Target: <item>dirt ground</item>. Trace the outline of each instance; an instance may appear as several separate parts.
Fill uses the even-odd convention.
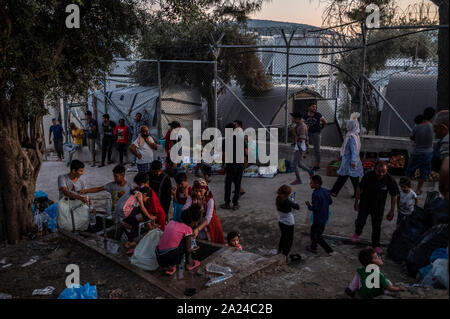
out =
[[[33,289],[51,285],[58,289],[53,295],[54,299],[64,287],[66,275],[64,271],[68,261],[76,260],[81,266],[82,281],[98,286],[99,298],[108,298],[110,291],[121,287],[126,298],[168,298],[165,294],[157,288],[145,283],[135,275],[101,256],[75,243],[61,240],[43,244],[38,240],[16,246],[0,247],[0,260],[5,257],[16,266],[4,270],[0,269],[0,292],[8,293],[16,297],[29,298]],[[291,253],[299,253],[302,257],[302,262],[273,267],[257,273],[248,278],[237,287],[224,289],[216,298],[345,298],[344,290],[351,280],[359,264],[357,257],[358,251],[365,245],[349,245],[337,239],[328,241],[337,252],[334,256],[328,256],[319,248],[320,254],[315,256],[305,251],[305,247],[309,244],[308,232],[311,223],[304,204],[304,200],[311,200],[311,190],[308,184],[292,186],[301,209],[295,213],[296,224],[294,244]],[[217,209],[225,234],[231,231],[238,231],[241,236],[241,243],[244,249],[263,256],[271,256],[276,253],[279,239],[279,230],[274,206],[276,189],[283,184],[288,184],[295,178],[293,174],[279,174],[274,179],[254,178],[243,178],[243,187],[247,193],[240,200],[240,209],[236,211]],[[349,181],[331,207],[332,214],[325,233],[349,238],[353,233],[356,213],[353,209],[352,190]],[[69,171],[63,162],[47,161],[43,164],[37,183],[36,190],[42,190],[49,194],[49,198],[56,201],[58,196],[57,185],[57,176]],[[88,187],[103,185],[112,180],[112,165],[101,168],[86,166],[84,178]],[[401,283],[406,286],[415,283],[415,279],[407,276],[405,270],[385,256],[382,271],[393,283]],[[418,287],[401,294],[397,294],[395,298],[448,298],[448,291],[429,289]],[[210,186],[216,199],[217,208],[223,201],[224,176],[214,175]],[[391,222],[384,220],[382,227],[382,243],[388,243],[395,228],[395,219]],[[16,267],[34,255],[40,255],[43,261],[26,268]],[[331,188],[335,180],[334,176],[326,178],[324,168],[319,173],[324,179],[324,187]],[[368,220],[361,239],[369,241],[371,233],[370,220]],[[100,208],[107,193],[100,193],[93,196]],[[424,191],[433,190],[438,186],[426,183]],[[128,172],[126,178],[130,183],[136,173]],[[421,195],[419,204],[423,205],[425,193]],[[194,175],[189,175],[190,183],[194,180]],[[302,176],[304,181],[308,181],[306,173]],[[83,279],[84,269],[87,273]],[[42,268],[37,266],[43,262]]]

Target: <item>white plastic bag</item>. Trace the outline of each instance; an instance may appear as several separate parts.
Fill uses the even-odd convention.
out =
[[[135,249],[133,254],[131,258],[131,264],[132,264],[142,269],[147,270],[153,271],[159,268],[156,256],[155,251],[163,232],[158,228],[157,228],[148,232],[139,242]]]
[[[444,286],[448,289],[449,287],[448,282],[449,278],[448,269],[448,259],[437,259],[432,263],[433,267],[432,268],[425,277],[422,282],[423,285],[429,285],[433,286],[437,283],[439,283]]]
[[[84,231],[88,229],[89,223],[89,206],[88,206],[79,200],[70,200],[64,196],[58,203],[58,215],[57,219],[58,227],[63,230],[70,231]],[[72,221],[72,217],[71,210],[73,213],[73,223]]]

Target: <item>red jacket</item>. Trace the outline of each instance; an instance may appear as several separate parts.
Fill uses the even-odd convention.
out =
[[[160,202],[158,197],[154,191],[152,189],[152,195],[151,199],[147,200],[146,204],[146,208],[149,213],[156,216],[156,224],[158,224],[160,229],[164,231],[166,225],[165,222],[166,221],[165,212]]]

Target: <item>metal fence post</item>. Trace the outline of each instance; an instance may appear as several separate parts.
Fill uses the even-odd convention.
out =
[[[284,29],[281,30],[286,46],[286,77],[285,75],[286,83],[286,90],[285,117],[285,141],[284,141],[287,145],[288,141],[288,111],[289,91],[289,74],[290,66],[289,68],[290,60],[290,45],[295,33],[295,30],[293,30],[290,36],[289,40],[288,40],[284,31]]]
[[[217,129],[218,127],[218,110],[217,91],[217,55],[215,54],[214,73],[214,102],[213,100],[214,108],[214,124]]]
[[[158,81],[159,97],[157,105],[156,118],[157,116],[157,126],[159,138],[162,138],[162,131],[161,122],[162,118],[161,114],[162,110],[162,91],[161,74],[160,61],[158,58],[157,65]]]
[[[367,31],[364,23],[361,24],[362,34],[362,38],[363,44],[362,42],[363,47],[362,72],[360,79],[360,123],[361,129],[363,126],[363,113],[364,93],[364,78],[365,74],[366,56],[367,43],[366,38],[366,33]]]

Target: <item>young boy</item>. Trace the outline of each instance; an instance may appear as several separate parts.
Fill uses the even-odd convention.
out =
[[[172,187],[171,180],[169,176],[163,172],[162,165],[161,161],[156,160],[151,163],[151,167],[149,175],[149,184],[158,197],[161,204],[165,212],[166,218],[166,223],[168,222],[170,205],[171,203]]]
[[[311,245],[306,248],[308,252],[318,253],[317,248],[317,243],[329,254],[334,252],[332,248],[326,243],[323,237],[323,232],[324,232],[326,223],[328,219],[329,213],[329,207],[332,203],[330,192],[324,188],[321,187],[322,183],[322,179],[319,175],[315,175],[311,177],[310,186],[314,191],[312,195],[312,205],[308,200],[305,203],[308,209],[313,212],[313,223],[311,227]]]
[[[418,200],[417,195],[411,188],[411,180],[406,177],[401,177],[399,183],[401,190],[400,195],[397,200],[398,211],[397,224],[399,226],[400,222],[408,216],[412,214],[415,205],[418,206]]]
[[[227,242],[226,246],[237,248],[237,249],[242,250],[242,247],[239,242],[240,238],[239,233],[234,231],[231,232],[227,234]]]
[[[357,272],[352,281],[345,291],[347,294],[353,298],[370,299],[384,294],[388,291],[393,292],[406,290],[402,287],[393,286],[391,282],[385,278],[379,269],[383,264],[383,262],[381,258],[373,248],[368,248],[360,251],[358,258],[363,267],[358,267]],[[379,283],[378,287],[367,287],[367,281],[374,284]],[[369,265],[374,268],[375,273],[371,270],[367,268]],[[367,277],[375,275],[375,277],[369,278]],[[378,275],[379,282],[376,277],[376,276]]]
[[[125,175],[126,171],[124,166],[118,164],[113,170],[113,175],[114,181],[107,184],[103,186],[86,189],[80,192],[81,194],[96,193],[103,191],[107,191],[111,194],[112,204],[112,210],[114,210],[117,202],[124,194],[129,194],[132,188],[130,184],[126,180]]]
[[[188,197],[191,196],[192,189],[189,185],[187,175],[184,173],[180,173],[176,175],[175,179],[177,186],[172,188],[173,205],[174,209],[174,215],[173,220],[178,222],[182,222],[181,217],[182,209],[185,204]]]

